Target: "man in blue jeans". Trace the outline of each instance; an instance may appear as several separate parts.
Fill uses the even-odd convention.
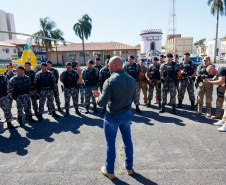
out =
[[[114,175],[114,165],[116,156],[115,147],[115,141],[117,133],[118,128],[120,129],[124,145],[126,157],[125,158],[125,166],[128,175],[133,175],[133,146],[131,138],[131,131],[130,127],[132,115],[131,108],[131,103],[134,101],[136,93],[135,91],[136,83],[134,79],[123,71],[123,62],[121,58],[117,56],[110,58],[109,67],[110,73],[113,75],[104,82],[103,89],[101,97],[99,91],[93,91],[93,94],[96,99],[97,104],[101,107],[105,107],[107,109],[104,121],[104,130],[106,141],[106,165],[101,168],[102,173],[112,180],[115,176]]]

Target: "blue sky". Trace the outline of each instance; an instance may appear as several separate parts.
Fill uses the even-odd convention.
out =
[[[88,0],[40,0],[35,2],[27,0],[2,0],[1,3],[0,9],[14,14],[16,27],[16,31],[25,33],[32,34],[39,30],[39,18],[43,18],[47,16],[57,23],[57,27],[63,31],[65,40],[73,42],[80,43],[81,41],[74,33],[73,26],[83,14],[87,14],[93,19],[93,27],[91,37],[85,42],[108,42],[112,41],[119,42],[131,45],[136,45],[140,43],[140,32],[145,29],[162,29],[163,33],[163,40],[162,45],[164,45],[169,27],[169,20],[170,0]],[[207,0],[191,0],[187,1],[183,0],[176,0],[176,17],[177,33],[182,35],[182,37],[194,37],[194,42],[202,38],[210,39],[215,37],[216,23],[216,18],[210,12],[210,8],[207,4]],[[220,17],[219,28],[219,37],[224,37],[226,34],[226,17]],[[17,38],[27,39],[25,37],[21,36],[17,36]]]

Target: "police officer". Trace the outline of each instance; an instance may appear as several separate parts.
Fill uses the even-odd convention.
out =
[[[77,72],[73,69],[72,68],[72,64],[71,62],[67,62],[66,65],[66,70],[62,72],[60,76],[60,81],[64,84],[64,88],[65,106],[66,112],[65,116],[67,116],[69,115],[70,97],[71,95],[73,102],[73,104],[75,108],[75,112],[76,114],[81,115],[81,114],[78,109],[78,98],[77,87],[77,83],[79,79],[79,76]]]
[[[53,117],[57,118],[60,116],[55,113],[54,99],[53,94],[54,86],[55,88],[56,84],[55,78],[53,73],[47,70],[47,64],[43,62],[42,64],[41,62],[41,71],[38,72],[35,77],[35,84],[37,88],[37,92],[39,96],[39,112],[38,121],[41,122],[43,118],[42,115],[44,111],[44,106],[46,99],[46,97],[49,102],[49,110],[52,114]]]
[[[159,73],[160,68],[160,64],[158,64],[158,60],[159,61],[157,57],[154,57],[153,62],[153,64],[149,66],[145,75],[147,79],[149,84],[149,88],[148,99],[147,107],[150,107],[151,105],[151,101],[153,97],[153,93],[154,89],[154,87],[157,93],[157,98],[159,105],[160,108],[161,106],[161,95],[160,72]]]
[[[194,79],[196,75],[197,69],[196,65],[194,62],[190,61],[190,53],[186,52],[183,57],[184,59],[184,61],[180,63],[181,72],[181,76],[179,79],[179,87],[178,98],[178,102],[179,102],[177,107],[180,108],[182,108],[182,102],[184,98],[184,96],[186,89],[187,89],[189,96],[189,98],[191,102],[191,110],[195,110],[195,103],[194,86]]]
[[[18,66],[17,69],[17,75],[10,79],[9,84],[9,90],[10,96],[11,96],[15,99],[17,103],[18,119],[20,126],[22,126],[23,108],[24,110],[26,115],[27,115],[29,122],[34,122],[36,121],[32,118],[31,107],[30,95],[29,94],[31,83],[30,79],[28,76],[24,75],[24,67],[20,66]]]
[[[140,65],[135,63],[134,60],[134,56],[130,55],[129,57],[128,55],[128,61],[130,61],[126,64],[125,64],[123,68],[125,72],[135,79],[136,81],[136,94],[134,102],[136,106],[136,112],[141,113],[142,113],[140,109],[139,108],[139,83],[138,79],[140,70]]]
[[[111,72],[110,74],[108,63],[109,65],[109,60],[108,58],[105,62],[105,67],[104,67],[100,70],[99,75],[100,85],[101,85],[100,87],[102,93],[102,91],[103,85],[106,80],[111,76]],[[104,107],[101,113],[104,114],[105,114],[106,111],[106,107]]]
[[[54,86],[53,92],[54,90],[54,96],[56,104],[58,108],[58,111],[62,112],[60,105],[61,104],[59,96],[58,82],[59,78],[59,74],[58,70],[52,67],[52,63],[51,61],[47,61],[47,69],[52,72],[53,72],[56,82]],[[49,103],[47,99],[47,104],[49,108]]]
[[[178,63],[179,65],[179,56],[180,55],[176,54],[174,56],[174,62]]]
[[[202,113],[203,102],[204,94],[206,94],[206,102],[207,112],[206,117],[211,117],[211,104],[213,88],[213,85],[209,83],[206,83],[200,82],[198,86],[198,108],[196,114],[197,115],[203,114]],[[214,76],[207,73],[206,68],[210,65],[211,65],[210,61],[210,57],[204,57],[203,62],[203,64],[201,64],[198,66],[197,73],[197,77],[206,75],[208,79],[213,78]]]
[[[148,102],[146,101],[148,101],[147,94],[148,89],[147,85],[148,81],[147,83],[147,77],[146,79],[145,75],[147,71],[147,66],[146,68],[144,59],[141,59],[140,64],[140,70],[138,79],[139,83],[139,98],[140,100],[141,89],[142,91],[144,96],[143,98],[145,106]]]
[[[94,64],[93,60],[89,60],[88,63],[88,67],[83,70],[82,73],[82,77],[84,81],[85,85],[85,101],[84,106],[86,107],[86,111],[85,114],[87,114],[89,113],[90,97],[92,97],[93,104],[94,108],[94,112],[98,112],[97,110],[95,98],[94,97],[92,91],[96,91],[97,89],[97,85],[98,81],[99,73],[98,69],[93,66]]]
[[[37,99],[38,101],[37,89],[35,85],[34,81],[36,74],[36,72],[35,71],[31,69],[31,63],[28,61],[26,61],[25,64],[25,75],[29,77],[31,82],[30,90],[29,92],[31,99],[32,104],[34,112],[35,112],[36,117],[38,117],[38,108]]]
[[[7,85],[5,76],[2,74],[0,74],[0,109],[1,107],[4,113],[8,128],[11,129],[15,128],[14,127],[11,122],[12,121],[12,117],[10,103],[10,99],[8,98],[7,89]]]
[[[165,111],[165,105],[167,101],[167,93],[169,90],[170,94],[170,102],[172,106],[174,115],[175,114],[177,114],[176,109],[175,102],[176,104],[176,86],[177,80],[180,76],[180,67],[177,63],[172,61],[173,57],[174,56],[170,53],[168,53],[167,56],[167,62],[161,65],[160,69],[160,73],[162,84],[162,107],[160,113],[166,112]]]
[[[100,58],[98,57],[95,58],[95,63],[94,67],[98,69],[99,73],[100,71],[103,67],[100,63]],[[103,84],[101,84],[101,82],[98,77],[98,81],[97,85],[99,88],[101,92],[102,90]]]

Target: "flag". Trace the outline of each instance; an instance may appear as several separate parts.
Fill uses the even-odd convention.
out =
[[[31,39],[29,37],[26,41],[26,43],[24,49],[25,50],[31,50]]]

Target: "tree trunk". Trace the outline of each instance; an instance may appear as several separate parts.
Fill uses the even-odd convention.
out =
[[[220,1],[218,0],[217,16],[216,32],[215,48],[214,49],[215,53],[214,51],[214,63],[216,63],[216,58],[217,50],[217,46],[218,32],[218,27],[219,19],[219,15]]]
[[[84,65],[86,65],[85,56],[85,49],[84,42],[84,38],[82,39],[83,51],[84,63]]]
[[[48,49],[47,42],[45,46],[46,52],[46,61],[48,61]]]
[[[58,59],[58,55],[57,46],[57,42],[56,45],[56,52],[57,60],[57,64],[59,64]]]

